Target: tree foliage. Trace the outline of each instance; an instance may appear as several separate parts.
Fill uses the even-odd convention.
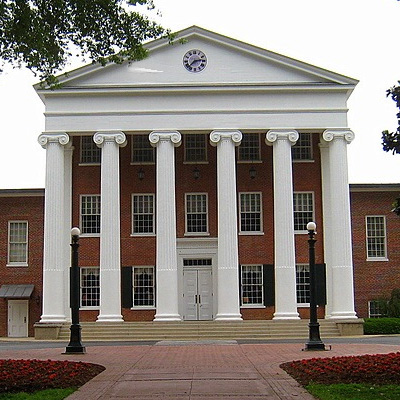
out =
[[[65,67],[73,52],[78,51],[75,55],[88,58],[94,62],[104,65],[110,62],[119,63],[125,60],[141,59],[147,55],[141,43],[147,40],[169,35],[169,32],[138,11],[134,6],[147,6],[148,10],[154,8],[153,0],[0,0],[0,71],[5,64],[10,64],[15,67],[25,66],[41,79],[52,85],[56,82],[54,75]]]
[[[382,142],[383,150],[387,152],[392,151],[393,154],[397,153],[398,155],[400,152],[400,111],[396,114],[398,121],[398,126],[396,132],[390,132],[386,130],[382,132]],[[392,98],[395,102],[398,109],[400,110],[400,86],[394,86],[387,90],[387,96]]]

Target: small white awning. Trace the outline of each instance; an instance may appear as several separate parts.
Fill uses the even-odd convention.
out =
[[[34,284],[28,284],[26,285],[2,285],[0,288],[0,298],[30,298],[34,288]]]

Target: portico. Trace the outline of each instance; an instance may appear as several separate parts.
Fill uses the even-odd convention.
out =
[[[46,151],[46,168],[43,312],[40,323],[63,323],[69,319],[67,282],[69,262],[69,229],[87,220],[99,224],[98,232],[94,230],[82,236],[81,266],[91,272],[98,268],[99,283],[97,305],[85,307],[89,319],[95,316],[97,323],[122,322],[145,314],[157,321],[206,320],[237,321],[252,311],[260,317],[268,309],[276,320],[299,319],[299,278],[306,259],[302,243],[305,239],[293,215],[305,211],[293,200],[296,193],[308,195],[311,216],[317,219],[320,263],[326,267],[326,294],[325,317],[333,319],[355,319],[352,266],[350,212],[347,171],[347,146],[355,136],[347,126],[347,99],[357,82],[352,79],[236,41],[193,26],[181,32],[178,37],[188,40],[184,45],[170,46],[162,40],[148,43],[149,58],[135,63],[102,67],[92,66],[71,73],[58,90],[36,89],[46,105],[46,130],[38,139]],[[208,58],[207,67],[198,73],[186,70],[181,64],[182,55],[193,48],[200,48]],[[101,160],[87,165],[82,161],[83,137],[89,137],[101,153]],[[298,161],[293,159],[292,149],[305,134],[311,142],[312,158]],[[139,160],[133,158],[134,150],[147,155]],[[252,165],[257,177],[244,176]],[[234,65],[240,72],[223,69],[222,65]],[[98,212],[93,212],[95,199],[100,202]],[[200,171],[200,178],[193,176],[194,167]],[[90,196],[90,219],[86,218]],[[142,169],[142,178],[137,176],[138,167]]]

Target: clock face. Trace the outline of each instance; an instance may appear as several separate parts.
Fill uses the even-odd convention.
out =
[[[188,51],[184,56],[183,59],[183,64],[186,69],[191,72],[199,72],[203,70],[206,66],[207,64],[207,58],[205,54],[201,51],[196,49]]]

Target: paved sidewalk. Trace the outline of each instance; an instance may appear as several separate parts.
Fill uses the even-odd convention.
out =
[[[266,399],[274,400],[285,399],[310,400],[314,398],[309,394],[278,366],[283,362],[303,358],[398,352],[400,347],[392,344],[334,344],[331,351],[321,352],[302,352],[303,345],[298,343],[238,344],[231,342],[196,342],[182,343],[160,342],[155,345],[109,346],[88,346],[86,355],[61,355],[65,348],[64,344],[58,348],[27,350],[9,350],[5,349],[0,352],[0,358],[30,358],[84,361],[104,365],[107,369],[67,398],[70,400],[140,399],[225,400],[229,399],[246,400]]]

